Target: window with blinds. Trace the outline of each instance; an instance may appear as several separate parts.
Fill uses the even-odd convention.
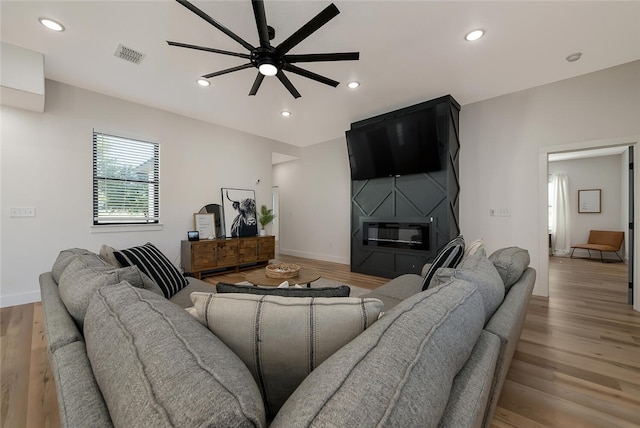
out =
[[[124,224],[146,224],[159,222],[159,145],[157,144],[93,132],[93,225]]]

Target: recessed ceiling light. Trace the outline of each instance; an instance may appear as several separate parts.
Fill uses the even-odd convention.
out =
[[[474,41],[479,39],[483,36],[485,32],[481,29],[477,29],[470,32],[464,38],[468,41]]]
[[[356,81],[352,81],[347,84],[348,88],[353,89],[355,89],[359,87],[360,85],[360,83]]]
[[[576,52],[566,57],[566,60],[569,62],[573,62],[577,61],[581,58],[582,54],[581,52]]]
[[[210,85],[210,82],[208,80],[201,78],[202,79],[198,79],[197,82],[200,86],[206,87]]]
[[[289,117],[293,114],[289,111],[282,111],[281,114],[284,117]]]
[[[48,18],[44,18],[42,17],[38,19],[40,23],[49,29],[57,32],[61,32],[65,30],[65,27],[61,24],[55,21]]]

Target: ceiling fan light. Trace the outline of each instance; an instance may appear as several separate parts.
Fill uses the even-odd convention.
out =
[[[266,63],[266,62],[259,65],[259,72],[265,76],[273,76],[277,74],[278,70],[276,66],[270,63]]]
[[[470,41],[474,41],[480,39],[484,34],[484,30],[480,29],[478,29],[470,32],[465,36],[465,40]]]
[[[61,32],[65,30],[65,27],[61,24],[51,19],[42,17],[38,19],[41,24],[49,29],[57,32]]]

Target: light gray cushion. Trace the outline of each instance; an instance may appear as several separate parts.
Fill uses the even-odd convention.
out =
[[[529,265],[530,261],[530,257],[527,250],[517,247],[507,247],[496,251],[489,256],[489,259],[494,263],[502,279],[507,290],[518,280],[524,271]]]
[[[103,244],[100,249],[99,256],[115,267],[120,268],[118,267],[123,267],[117,259],[115,255],[116,249],[110,246]]]
[[[70,263],[74,259],[78,256],[87,256],[83,258],[93,266],[108,266],[108,263],[96,254],[88,250],[77,248],[70,248],[72,249],[61,250],[52,268],[52,273],[54,280],[58,283],[63,272]]]
[[[135,288],[123,282],[114,286],[100,288],[92,297],[85,319],[85,336],[88,356],[115,426],[134,427],[261,427],[266,425],[264,409],[259,390],[247,368],[233,352],[186,311],[162,297],[146,290]]]
[[[308,376],[285,403],[272,423],[272,428],[309,426],[374,427],[434,427],[438,425],[447,404],[454,379],[467,360],[482,330],[484,315],[481,295],[474,284],[456,280],[459,284],[430,289],[409,298],[384,314],[376,323],[334,354]]]
[[[215,291],[215,287],[211,284],[193,277],[187,277],[188,285],[182,289],[168,300],[184,308],[191,307],[193,304],[190,297],[191,293],[196,292],[203,292],[210,293]]]
[[[245,294],[192,293],[191,297],[200,320],[241,358],[250,370],[262,391],[268,414],[274,415],[303,379],[322,362],[376,321],[382,308],[382,302],[376,299],[344,298],[317,298],[266,296]]]
[[[433,278],[430,286],[436,286],[449,282],[452,277],[470,282],[476,284],[483,298],[485,314],[485,323],[489,320],[495,311],[503,301],[505,294],[505,288],[502,280],[496,268],[490,260],[481,253],[477,253],[462,260],[458,267],[453,269],[439,269]]]
[[[115,268],[111,265],[107,266],[94,266],[87,262],[86,258],[82,256],[74,258],[62,274],[58,286],[61,298],[67,310],[79,326],[83,325],[85,313],[89,304],[90,299],[93,294],[99,287],[117,284],[123,281],[127,281],[132,285],[141,288],[154,285],[151,283],[145,282],[139,269],[135,266],[123,268]]]
[[[480,254],[486,255],[486,251],[484,245],[484,239],[480,238],[466,245],[463,258],[470,257],[468,256],[474,255],[477,253],[482,253]]]

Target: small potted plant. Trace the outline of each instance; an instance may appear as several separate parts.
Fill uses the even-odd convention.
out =
[[[272,209],[268,209],[266,205],[261,205],[260,213],[258,219],[258,220],[261,225],[260,236],[266,236],[265,226],[273,221],[276,217]]]

